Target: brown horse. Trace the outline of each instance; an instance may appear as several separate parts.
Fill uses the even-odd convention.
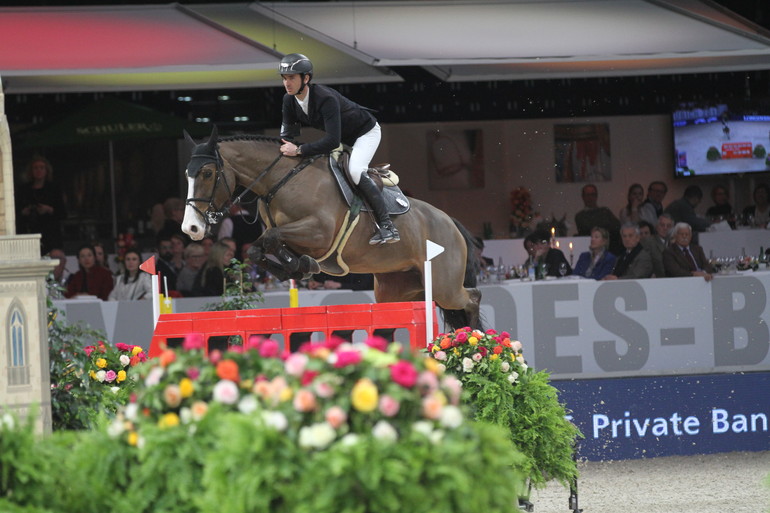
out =
[[[426,257],[426,241],[430,240],[446,249],[432,260],[433,278],[433,298],[442,311],[446,323],[453,328],[467,326],[480,327],[479,312],[480,292],[475,287],[477,269],[472,249],[474,240],[465,228],[445,213],[422,201],[410,198],[411,208],[405,213],[392,217],[401,237],[400,243],[369,246],[374,227],[372,216],[363,211],[350,216],[351,211],[329,169],[328,157],[282,157],[279,151],[280,139],[263,136],[235,136],[218,138],[215,126],[208,141],[199,145],[184,133],[193,150],[186,172],[188,183],[188,197],[182,228],[194,241],[203,238],[209,225],[218,222],[233,203],[239,201],[242,195],[233,198],[237,185],[256,194],[259,199],[259,211],[267,229],[254,243],[249,253],[250,259],[280,279],[299,278],[321,271],[332,274],[373,273],[375,299],[379,302],[412,301],[424,300],[423,268]]]

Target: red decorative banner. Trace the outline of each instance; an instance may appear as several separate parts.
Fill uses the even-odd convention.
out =
[[[752,143],[748,142],[730,142],[722,144],[722,150],[721,159],[747,158],[752,158],[753,154]]]

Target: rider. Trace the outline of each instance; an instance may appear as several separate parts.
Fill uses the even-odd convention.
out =
[[[380,142],[380,127],[370,110],[355,103],[328,86],[310,83],[313,73],[313,64],[305,55],[294,53],[285,56],[280,62],[279,69],[286,92],[283,98],[281,136],[283,143],[280,150],[286,156],[301,156],[323,154],[333,151],[342,142],[352,147],[349,163],[349,175],[374,211],[379,228],[369,242],[371,245],[398,242],[400,237],[388,214],[381,191],[367,173],[368,167]],[[302,124],[325,131],[325,136],[316,141],[298,146],[290,140],[299,135]]]

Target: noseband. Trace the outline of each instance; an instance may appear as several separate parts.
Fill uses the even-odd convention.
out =
[[[201,161],[194,166],[187,166],[198,170],[195,173],[196,176],[204,166],[210,163],[215,163],[215,182],[209,198],[198,198],[194,197],[186,199],[185,203],[194,209],[208,225],[215,225],[222,221],[227,210],[235,203],[232,199],[232,191],[224,175],[223,162],[218,148],[214,150],[214,155],[192,155],[190,161],[191,163],[198,159]],[[220,180],[224,185],[227,192],[227,199],[218,209],[214,203],[214,199]],[[201,211],[195,204],[195,202],[208,202],[208,207],[205,212]],[[239,195],[237,201],[241,200]]]

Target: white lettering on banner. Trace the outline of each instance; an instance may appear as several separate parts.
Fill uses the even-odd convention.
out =
[[[768,419],[766,414],[762,413],[753,413],[748,415],[740,414],[733,414],[731,418],[727,410],[721,409],[714,409],[712,412],[712,429],[715,434],[721,434],[730,431],[734,433],[757,432],[757,431],[768,432]]]
[[[592,428],[593,438],[596,439],[603,435],[613,439],[620,438],[644,438],[648,436],[655,437],[688,435],[693,436],[700,434],[701,420],[695,416],[682,417],[678,412],[674,412],[669,418],[661,417],[646,417],[642,418],[632,417],[630,411],[625,411],[623,418],[613,418],[604,414],[592,414]],[[711,412],[711,426],[714,434],[721,434],[731,432],[737,434],[745,433],[768,432],[768,418],[767,414],[760,412],[746,414],[738,413],[730,415],[726,409],[714,408]]]

